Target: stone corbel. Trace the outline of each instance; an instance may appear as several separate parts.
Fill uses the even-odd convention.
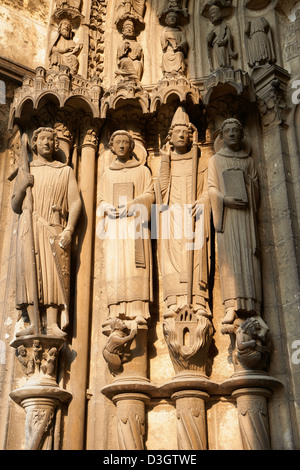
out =
[[[269,429],[269,423],[267,402],[272,396],[272,391],[281,386],[281,382],[268,374],[267,369],[271,347],[270,330],[260,316],[248,318],[244,321],[240,319],[236,320],[233,325],[224,325],[221,333],[230,335],[231,341],[231,357],[234,367],[234,373],[231,378],[224,382],[220,386],[220,391],[226,393],[230,393],[236,401],[238,413],[241,437],[244,450],[270,450],[271,448]]]
[[[164,391],[169,393],[172,399],[176,402],[177,424],[177,437],[179,450],[207,450],[207,440],[205,403],[213,389],[216,389],[217,385],[209,380],[206,374],[206,365],[208,357],[208,352],[213,334],[213,328],[209,319],[203,315],[196,315],[188,309],[183,308],[178,314],[176,318],[165,318],[163,326],[164,334],[176,375],[173,379],[162,387]]]
[[[25,383],[19,388],[11,392],[10,396],[12,400],[25,409],[26,413],[25,428],[25,450],[52,450],[56,441],[56,447],[60,447],[55,435],[55,430],[59,425],[58,419],[56,420],[57,413],[63,403],[68,403],[72,397],[71,393],[59,387],[56,380],[58,363],[58,358],[59,352],[64,343],[64,339],[56,336],[36,335],[15,339],[10,345],[16,349],[16,355],[19,362],[26,377]]]
[[[256,95],[258,102],[258,106],[262,119],[264,130],[266,130],[273,126],[285,123],[289,110],[286,99],[288,87],[288,83],[290,79],[289,73],[284,69],[276,65],[271,65],[268,67],[255,69],[251,76],[253,82]]]

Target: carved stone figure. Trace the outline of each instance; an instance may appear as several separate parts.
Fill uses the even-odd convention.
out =
[[[143,18],[145,11],[146,6],[145,5],[145,0],[119,0],[119,5],[117,9],[118,16],[128,15],[129,14]]]
[[[160,222],[160,230],[165,230],[168,226],[168,234],[160,233],[160,239],[159,258],[162,277],[163,295],[166,305],[165,317],[174,316],[186,305],[191,303],[197,315],[211,316],[208,304],[208,286],[210,266],[210,216],[211,212],[207,184],[207,167],[199,156],[199,149],[195,141],[192,149],[192,138],[194,129],[183,107],[179,107],[174,116],[169,132],[167,145],[161,152],[161,165],[157,181],[157,187],[158,197],[162,212]],[[188,238],[188,227],[191,227],[193,217],[196,217],[195,224],[196,243],[191,247]],[[196,182],[192,175],[197,175]]]
[[[266,365],[266,361],[269,356],[270,350],[270,346],[269,329],[260,317],[250,317],[237,328],[236,335],[236,357],[239,363],[244,367],[248,369],[262,369]]]
[[[116,157],[100,179],[100,187],[99,207],[97,212],[99,216],[106,216],[102,220],[105,225],[102,234],[98,231],[98,236],[104,236],[104,252],[107,298],[109,309],[109,318],[135,319],[136,323],[145,323],[150,316],[149,309],[149,301],[152,295],[151,284],[151,251],[148,223],[150,219],[151,205],[154,201],[154,192],[152,179],[149,169],[139,163],[133,151],[135,144],[130,134],[123,130],[115,132],[111,137],[110,144],[111,150]]]
[[[135,27],[134,23],[132,19],[126,19],[123,24],[122,33],[123,39],[122,43],[119,47],[117,53],[117,60],[118,70],[116,71],[116,75],[119,80],[129,80],[140,81],[142,77],[143,73],[143,67],[144,59],[143,50],[141,46],[136,39]]]
[[[55,152],[58,148],[58,141],[55,131],[51,128],[42,127],[33,132],[32,147],[35,156],[28,169],[28,158],[26,147],[23,146],[23,159],[27,159],[19,169],[12,198],[12,207],[15,213],[20,214],[18,226],[16,276],[16,308],[21,311],[26,310],[29,317],[30,325],[22,331],[17,332],[16,336],[30,335],[39,332],[39,323],[46,315],[47,333],[54,335],[65,335],[58,326],[59,317],[61,313],[61,327],[65,328],[68,324],[68,309],[70,246],[73,234],[81,209],[81,202],[73,170],[68,166],[55,160]]]
[[[181,28],[178,24],[178,14],[176,10],[171,10],[166,13],[165,22],[166,26],[161,37],[161,44],[163,52],[162,63],[162,68],[164,76],[175,75],[179,74],[184,75],[186,67],[185,60],[188,53],[188,45],[184,31]]]
[[[60,22],[58,28],[58,35],[53,45],[50,50],[49,60],[50,62],[50,68],[53,69],[58,70],[60,65],[68,66],[72,75],[76,75],[78,71],[79,66],[79,62],[77,57],[81,50],[83,46],[82,44],[77,44],[73,41],[72,22],[67,18],[63,18]]]
[[[271,64],[276,61],[273,42],[271,30],[270,26],[267,20],[263,17],[257,17],[259,18],[254,18],[247,22],[245,32],[246,36],[249,38],[248,43],[248,63],[251,68],[256,66],[260,66],[266,64]]]
[[[209,33],[207,38],[208,54],[210,69],[212,71],[221,68],[231,67],[231,59],[235,59],[238,55],[233,50],[233,41],[230,29],[223,19],[221,9],[216,5],[212,5],[209,10],[209,17],[210,21],[213,25],[213,27]]]
[[[257,171],[249,152],[243,146],[243,130],[239,121],[235,119],[227,119],[221,125],[220,138],[224,146],[210,159],[208,169],[208,188],[211,201],[214,224],[217,234],[218,251],[221,287],[225,316],[222,323],[232,323],[238,316],[246,317],[260,315],[261,307],[261,281],[259,243],[257,231],[257,214],[259,198],[259,185]]]
[[[111,331],[107,342],[103,350],[103,355],[107,363],[112,374],[116,374],[121,371],[122,363],[128,359],[128,354],[126,354],[125,347],[130,346],[137,333],[137,329],[130,329],[123,320],[116,318],[111,321],[110,324]]]
[[[29,356],[27,353],[26,347],[22,344],[16,349],[17,358],[19,361],[22,367],[25,374],[25,375],[29,376],[33,374],[35,369],[33,357]]]

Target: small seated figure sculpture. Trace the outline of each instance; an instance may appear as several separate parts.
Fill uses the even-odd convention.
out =
[[[49,59],[50,61],[50,68],[53,69],[58,70],[60,65],[68,66],[72,75],[76,75],[78,71],[79,66],[79,62],[77,57],[81,50],[83,46],[82,44],[76,44],[73,39],[72,25],[70,20],[67,18],[63,18],[59,24],[58,29],[58,35],[50,51]]]
[[[136,336],[137,332],[137,328],[134,328],[129,331],[129,328],[123,320],[116,318],[110,322],[111,333],[110,334],[107,342],[103,350],[103,356],[107,363],[110,370],[113,375],[115,375],[120,372],[122,364],[127,361],[130,356],[130,353],[126,353],[125,350],[126,346],[128,348]]]

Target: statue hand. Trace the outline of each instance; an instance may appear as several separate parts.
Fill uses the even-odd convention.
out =
[[[64,230],[60,235],[59,243],[60,247],[64,249],[65,250],[70,245],[72,238],[72,232],[68,230]]]
[[[224,199],[224,205],[229,208],[238,209],[243,209],[247,207],[247,203],[239,199],[233,198],[235,197],[230,197],[226,196]]]

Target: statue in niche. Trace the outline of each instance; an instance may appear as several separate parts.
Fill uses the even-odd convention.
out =
[[[211,211],[207,183],[207,166],[199,156],[198,142],[192,140],[198,137],[196,130],[190,122],[189,117],[184,108],[180,106],[175,112],[167,139],[167,144],[161,152],[161,164],[157,180],[157,197],[161,206],[159,259],[162,278],[163,295],[166,306],[165,318],[175,318],[183,307],[192,305],[196,317],[203,316],[210,318],[211,314],[208,302],[209,294],[208,289],[210,266],[210,221]],[[191,237],[187,227],[192,227],[194,217],[195,224],[194,230],[196,242],[191,246]],[[166,226],[169,233],[162,233]],[[193,174],[197,175],[196,182]]]
[[[146,1],[144,0],[119,0],[119,5],[117,8],[117,12],[119,17],[130,14],[130,15],[137,16],[141,18],[143,18],[145,11],[146,6],[145,5]]]
[[[146,324],[149,317],[149,302],[152,298],[151,281],[151,244],[148,224],[150,220],[151,206],[154,201],[154,192],[151,174],[148,168],[140,164],[134,153],[135,142],[130,133],[124,130],[118,130],[111,137],[109,146],[116,158],[102,176],[100,182],[99,204],[97,214],[102,217],[102,232],[97,235],[104,238],[104,254],[107,298],[109,310],[109,321],[114,318],[120,318],[124,320],[134,320],[136,324]]]
[[[103,356],[107,363],[110,370],[113,375],[115,375],[120,372],[123,363],[127,361],[130,357],[130,353],[125,352],[129,348],[137,333],[137,328],[130,329],[126,323],[122,319],[114,318],[110,323],[110,327],[111,331],[107,342],[103,350]]]
[[[43,326],[42,318],[46,317],[48,335],[64,336],[67,334],[61,330],[66,328],[69,320],[68,309],[70,246],[73,234],[81,209],[81,202],[73,170],[67,165],[55,160],[55,153],[58,149],[58,139],[55,131],[51,128],[42,127],[34,131],[31,144],[35,157],[28,167],[27,143],[22,142],[22,154],[23,162],[19,169],[12,198],[12,208],[19,216],[16,256],[16,308],[22,312],[26,311],[31,325],[16,333],[16,337],[40,333],[39,322]],[[61,329],[58,325],[59,316],[61,316]]]
[[[164,76],[184,75],[186,67],[185,59],[186,59],[188,52],[188,45],[185,34],[182,30],[178,23],[178,14],[177,10],[170,10],[166,14],[164,21],[166,26],[161,37],[161,44],[163,52],[162,63],[162,68]]]
[[[221,9],[216,5],[212,5],[209,9],[209,18],[213,26],[207,37],[208,55],[210,70],[213,71],[219,68],[231,68],[231,59],[236,59],[237,55],[233,50],[233,41],[230,29],[222,17]]]
[[[257,17],[259,18],[254,18],[247,22],[245,30],[246,37],[248,37],[248,65],[252,68],[266,64],[271,64],[276,62],[271,29],[269,24],[267,20],[263,17]]]
[[[76,44],[73,39],[72,24],[69,18],[63,18],[60,22],[58,28],[58,35],[53,45],[50,50],[49,60],[51,69],[58,70],[60,65],[68,66],[72,75],[76,75],[78,71],[79,65],[78,56],[83,46],[82,44]]]
[[[225,316],[223,320],[223,324],[232,324],[236,318],[250,317],[260,315],[262,295],[261,288],[260,253],[257,229],[257,215],[259,200],[259,184],[257,171],[250,153],[245,147],[243,128],[237,119],[228,119],[223,122],[220,132],[220,137],[223,147],[210,159],[208,167],[208,185],[211,202],[214,225],[217,233],[217,238],[221,287]]]
[[[122,29],[122,35],[123,39],[122,43],[119,47],[117,53],[117,64],[118,68],[116,72],[116,75],[119,80],[131,80],[138,82],[141,80],[143,73],[144,56],[142,47],[141,46],[136,39],[135,26],[133,20],[129,18],[125,20]]]

